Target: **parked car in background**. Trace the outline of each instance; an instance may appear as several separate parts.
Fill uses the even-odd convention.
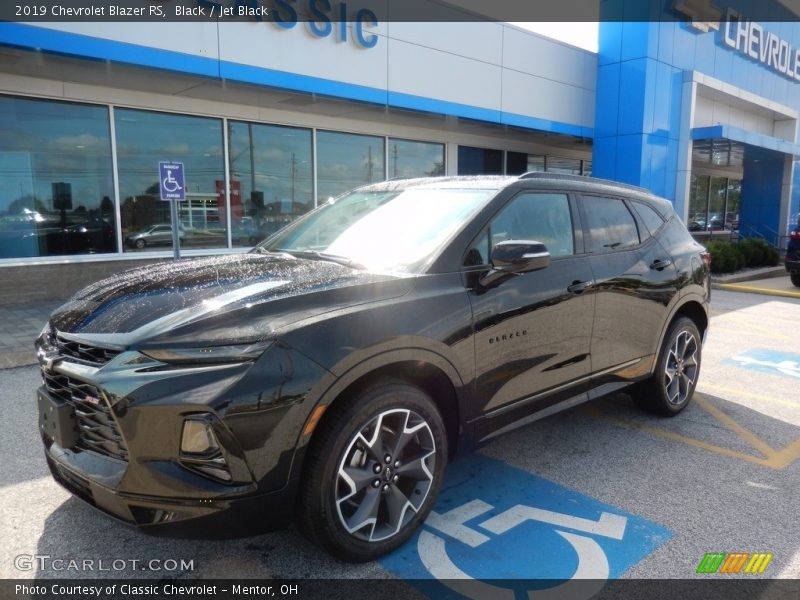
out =
[[[164,224],[156,224],[148,227],[138,232],[128,234],[125,238],[125,244],[131,248],[144,249],[149,246],[166,245],[172,245],[172,226],[168,223]],[[179,227],[179,235],[182,242],[184,238],[185,233],[182,227]]]
[[[441,486],[448,461],[512,429],[614,391],[628,390],[640,408],[666,417],[678,414],[690,403],[700,374],[702,348],[709,322],[709,255],[690,235],[669,202],[638,188],[579,176],[533,173],[518,177],[450,177],[392,181],[361,188],[330,201],[289,224],[247,253],[150,265],[113,276],[81,291],[53,313],[36,343],[44,384],[38,391],[41,437],[52,476],[70,492],[120,520],[155,531],[208,535],[250,534],[286,525],[293,515],[302,531],[341,560],[369,561],[403,544],[426,518]]]

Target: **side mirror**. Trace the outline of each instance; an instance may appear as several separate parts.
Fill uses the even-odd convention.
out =
[[[545,245],[537,241],[523,240],[508,240],[499,243],[493,248],[491,256],[492,269],[479,280],[479,284],[483,287],[490,287],[499,283],[511,275],[544,269],[550,265],[550,254]]]

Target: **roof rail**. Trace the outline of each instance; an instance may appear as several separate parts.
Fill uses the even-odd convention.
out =
[[[648,195],[653,195],[652,191],[642,187],[610,180],[580,175],[536,171],[532,171],[521,174],[518,179],[544,179],[570,181],[591,183],[605,185],[627,189],[647,194]]]

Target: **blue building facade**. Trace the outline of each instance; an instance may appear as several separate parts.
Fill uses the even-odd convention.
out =
[[[672,201],[694,231],[723,228],[735,220],[742,235],[760,235],[777,243],[800,206],[800,173],[795,160],[800,154],[797,123],[800,109],[800,23],[775,2],[773,21],[763,23],[747,18],[756,8],[751,2],[730,2],[726,7],[702,2],[671,2],[660,13],[648,13],[652,5],[632,0],[603,2],[605,23],[601,23],[597,73],[597,96],[593,148],[594,175],[643,186]],[[736,200],[727,205],[720,196],[730,196],[734,189]],[[764,15],[764,6],[759,4],[758,15]]]

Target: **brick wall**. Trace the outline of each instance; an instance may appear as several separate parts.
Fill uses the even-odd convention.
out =
[[[139,266],[160,262],[167,259],[143,259],[106,262],[39,265],[0,268],[0,306],[25,304],[31,302],[64,300],[83,287],[112,274]]]

